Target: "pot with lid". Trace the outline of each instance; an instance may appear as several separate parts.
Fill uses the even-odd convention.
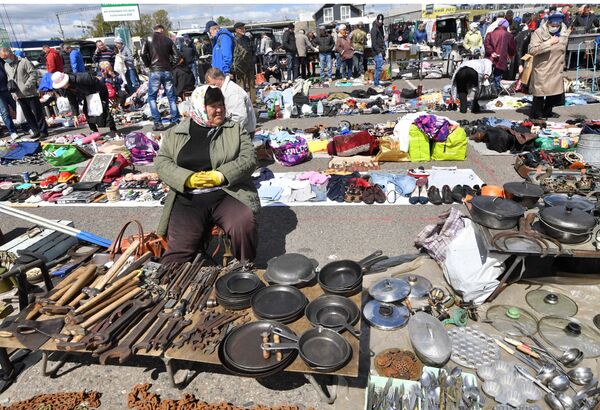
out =
[[[567,201],[567,205],[547,207],[539,212],[539,217],[543,231],[549,236],[565,244],[577,244],[587,241],[591,236],[596,224],[595,218],[590,214],[579,209],[574,209]]]
[[[525,208],[512,200],[498,197],[476,196],[469,202],[470,206],[470,211],[472,218],[475,222],[492,229],[512,229],[517,225],[519,218],[523,216]]]
[[[570,205],[574,209],[578,209],[588,213],[592,214],[596,207],[594,203],[585,197],[580,195],[575,195],[571,193],[567,194],[561,193],[557,193],[553,194],[550,194],[543,197],[543,200],[546,207],[557,206],[561,206]]]
[[[544,190],[538,185],[530,183],[525,181],[526,182],[510,182],[503,185],[505,197],[519,203],[529,209],[534,208],[544,193]]]

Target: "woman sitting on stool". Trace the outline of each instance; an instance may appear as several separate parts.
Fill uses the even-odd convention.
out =
[[[158,229],[159,236],[167,234],[168,248],[160,263],[183,262],[192,261],[198,252],[204,248],[202,242],[209,236],[213,225],[218,225],[230,236],[234,257],[240,261],[251,261],[255,258],[257,243],[256,214],[260,208],[259,198],[251,177],[257,166],[254,148],[246,130],[238,124],[226,118],[224,97],[219,88],[204,85],[196,89],[190,99],[192,120],[187,118],[169,131],[163,141],[155,162],[156,169],[160,177],[170,188]]]
[[[486,77],[488,78],[492,75],[493,65],[489,59],[479,59],[475,60],[468,60],[459,65],[456,70],[453,77],[451,94],[454,99],[458,99],[460,103],[460,113],[467,113],[467,99],[468,95],[472,89],[476,89],[471,109],[471,113],[479,113],[481,110],[478,101],[478,93],[480,84]]]

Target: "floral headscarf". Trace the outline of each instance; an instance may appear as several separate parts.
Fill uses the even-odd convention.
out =
[[[215,127],[210,121],[206,110],[205,101],[205,96],[208,89],[213,86],[206,85],[202,85],[194,90],[190,98],[190,108],[191,118],[199,125],[206,127]]]

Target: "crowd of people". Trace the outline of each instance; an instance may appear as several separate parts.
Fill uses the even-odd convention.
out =
[[[170,124],[180,123],[178,101],[186,99],[201,83],[219,87],[225,96],[226,109],[252,135],[257,121],[252,107],[256,100],[256,73],[262,74],[264,81],[291,81],[319,76],[322,82],[362,77],[370,60],[374,65],[373,86],[380,91],[383,66],[389,44],[432,44],[424,23],[392,24],[386,32],[384,28],[384,16],[379,13],[368,30],[361,22],[352,27],[340,24],[333,28],[319,26],[316,33],[298,29],[291,23],[284,32],[279,45],[265,32],[258,41],[247,35],[245,23],[236,22],[231,31],[211,20],[204,27],[209,39],[193,38],[185,34],[181,43],[175,42],[162,25],[158,24],[139,52],[147,78],[147,99],[155,132],[166,128],[157,102],[160,95],[168,99]],[[93,68],[86,68],[81,51],[67,43],[56,49],[45,45],[39,61],[46,67],[47,74],[40,78],[34,65],[22,52],[4,48],[0,50],[0,115],[12,140],[19,136],[11,114],[19,108],[26,121],[22,129],[34,138],[45,138],[48,134],[45,105],[55,97],[62,96],[68,98],[75,125],[79,125],[80,105],[92,131],[105,126],[115,133],[117,129],[110,109],[115,105],[123,107],[127,98],[138,91],[141,84],[134,53],[121,38],[116,37],[113,48],[98,40],[93,55]],[[558,9],[552,6],[538,13],[526,13],[517,18],[511,9],[491,17],[475,18],[462,35],[461,47],[472,56],[455,70],[452,82],[453,97],[459,102],[461,111],[466,112],[468,92],[489,80],[499,89],[503,80],[517,80],[524,71],[523,55],[531,55],[531,74],[527,85],[533,97],[532,118],[553,117],[552,108],[564,102],[564,87],[561,79],[567,41],[572,31],[589,32],[600,26],[599,20],[588,4],[573,12],[568,5]],[[476,94],[470,108],[477,113],[480,108]],[[279,47],[286,53],[284,59],[274,50]]]

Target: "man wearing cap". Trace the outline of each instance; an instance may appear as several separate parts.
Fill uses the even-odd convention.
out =
[[[378,14],[370,33],[372,48],[374,56],[375,67],[374,78],[374,87],[380,87],[380,80],[382,71],[385,52],[385,41],[383,25],[384,21],[384,17],[383,14]]]
[[[148,100],[154,123],[153,130],[156,131],[164,130],[160,113],[157,106],[157,96],[161,85],[164,87],[165,93],[169,101],[171,120],[172,124],[179,123],[179,114],[177,106],[177,100],[171,71],[179,57],[173,41],[163,34],[165,30],[162,25],[158,24],[154,26],[154,32],[152,36],[144,45],[142,51],[142,60],[150,72],[148,86]]]
[[[216,22],[211,20],[212,21],[207,22],[205,29],[212,41],[212,67],[217,68],[227,75],[229,75],[232,67],[235,44],[235,39],[232,33],[228,30],[220,27]]]
[[[348,35],[347,29],[345,25],[341,24],[338,29],[339,33],[336,43],[336,51],[339,53],[341,62],[341,73],[342,77],[349,81],[352,77],[352,70],[354,50],[352,47],[352,43]]]
[[[74,48],[68,44],[64,46],[68,56],[70,63],[71,73],[82,73],[86,71],[84,60],[82,54],[78,48]]]
[[[255,67],[256,59],[253,47],[253,43],[246,34],[245,24],[241,22],[234,23],[235,48],[234,51],[234,57],[232,67],[232,72],[236,75],[236,80],[250,95],[252,102],[256,101],[255,78]]]
[[[564,90],[563,72],[566,50],[570,30],[563,22],[564,16],[560,13],[556,13],[549,16],[547,21],[543,23],[531,36],[528,52],[534,57],[532,63],[532,70],[529,82],[529,91],[533,97],[530,113],[530,118],[535,119],[560,117],[551,110],[556,106],[564,105]]]
[[[319,30],[319,34],[316,39],[317,46],[319,51],[319,62],[320,74],[321,82],[331,81],[332,77],[332,52],[335,47],[335,43],[332,36],[327,31],[325,26],[320,26]]]
[[[22,110],[34,138],[40,138],[45,139],[48,135],[48,129],[42,105],[40,101],[37,86],[37,71],[29,60],[25,58],[20,58],[13,54],[10,48],[2,48],[0,51],[0,57],[5,61],[4,68],[6,72],[7,80],[16,82],[17,89],[13,94]]]
[[[90,73],[86,73],[68,74],[57,72],[52,75],[51,79],[53,88],[57,90],[64,96],[68,98],[74,118],[74,124],[77,128],[79,125],[78,117],[80,113],[79,108],[79,102],[83,101],[83,112],[86,117],[89,127],[92,132],[97,132],[99,127],[109,126],[111,132],[117,132],[115,123],[109,108],[109,102],[108,91],[104,83],[95,76]],[[102,108],[102,114],[95,116],[89,115],[88,102],[94,101],[94,93],[99,95]]]
[[[133,55],[130,49],[125,45],[123,41],[120,37],[115,37],[115,48],[117,52],[117,55],[121,56],[126,68],[126,73],[125,73],[127,84],[128,90],[130,94],[136,91],[139,87],[139,81],[135,67],[135,63]]]
[[[287,30],[283,33],[282,40],[282,46],[286,52],[287,66],[287,80],[292,81],[296,79],[298,75],[297,58],[297,49],[295,33],[295,28],[294,24],[290,23]]]

